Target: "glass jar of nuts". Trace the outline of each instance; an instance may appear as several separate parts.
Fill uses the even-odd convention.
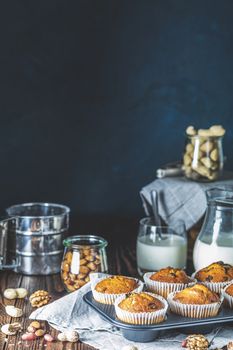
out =
[[[202,129],[196,130],[192,127],[188,127],[186,130],[187,137],[185,150],[183,158],[183,166],[186,177],[192,179],[192,180],[209,182],[217,180],[221,174],[223,167],[223,157],[222,142],[222,138],[225,133],[225,131],[221,125],[215,125],[208,129]]]
[[[68,292],[74,291],[78,289],[87,283],[90,279],[90,273],[95,272],[102,272],[106,273],[108,269],[107,262],[106,247],[108,243],[104,238],[98,236],[90,235],[79,235],[75,236],[69,237],[63,241],[65,247],[63,259],[61,267],[61,277],[65,287]]]

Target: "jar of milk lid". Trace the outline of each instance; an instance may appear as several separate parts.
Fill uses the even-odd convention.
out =
[[[195,269],[198,270],[214,262],[221,261],[233,265],[233,190],[216,188],[214,188],[206,191],[208,205],[203,224],[194,246],[193,259]]]

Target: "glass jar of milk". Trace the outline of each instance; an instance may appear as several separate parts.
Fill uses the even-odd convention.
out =
[[[204,221],[200,232],[195,243],[193,255],[193,259],[195,270],[198,270],[214,262],[219,261],[233,265],[233,191],[224,189],[214,188],[206,191],[208,205]]]
[[[148,217],[140,220],[139,231],[137,241],[137,247],[136,251],[137,255],[137,265],[139,274],[143,275],[145,272],[154,271],[170,266],[176,268],[186,268],[187,252],[187,238],[184,223],[179,220],[176,225],[165,227],[159,226],[155,226],[152,218]]]

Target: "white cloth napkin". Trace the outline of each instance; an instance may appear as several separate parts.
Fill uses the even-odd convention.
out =
[[[100,317],[97,312],[96,312],[83,301],[83,295],[87,293],[91,289],[91,285],[89,282],[80,289],[61,298],[45,306],[38,309],[31,314],[29,318],[36,320],[47,320],[51,326],[60,331],[67,329],[72,330],[77,330],[79,333],[81,341],[101,350],[120,350],[126,345],[133,345],[137,346],[138,350],[156,350],[169,349],[180,350],[182,341],[186,336],[182,334],[168,332],[164,334],[162,338],[157,339],[153,342],[147,343],[135,343],[127,340],[123,337],[118,329],[102,319]],[[233,328],[227,328],[220,331],[215,339],[214,348],[225,345],[228,341],[233,340]],[[212,333],[207,336],[210,340],[214,333],[213,331]],[[95,278],[100,276],[93,273]]]

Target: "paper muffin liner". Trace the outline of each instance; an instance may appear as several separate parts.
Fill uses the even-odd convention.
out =
[[[198,318],[204,318],[213,317],[217,315],[222,303],[224,298],[221,295],[220,300],[220,301],[215,303],[207,304],[202,305],[184,304],[174,300],[174,295],[175,297],[176,292],[171,292],[168,296],[167,300],[169,304],[171,311],[177,314],[181,315],[185,317]]]
[[[229,295],[226,291],[226,290],[229,286],[233,284],[233,283],[231,283],[228,285],[224,287],[226,288],[222,289],[221,294],[227,302],[227,303],[231,309],[232,307],[233,309],[233,296]]]
[[[150,277],[155,273],[153,272],[148,272],[144,274],[143,278],[146,285],[147,290],[151,291],[164,297],[165,298],[172,292],[176,292],[192,286],[196,284],[197,283],[196,279],[192,278],[192,281],[188,283],[172,283],[156,281],[150,279]]]
[[[154,311],[152,312],[132,312],[124,310],[119,307],[120,302],[126,298],[126,294],[125,296],[121,296],[117,298],[114,305],[115,307],[115,311],[118,318],[119,319],[124,322],[137,325],[146,325],[155,324],[163,322],[166,318],[167,308],[168,310],[168,304],[166,300],[161,296],[153,293],[147,292],[143,292],[150,295],[158,299],[163,303],[164,307],[163,309]]]
[[[124,296],[129,293],[125,293],[112,294],[102,293],[95,290],[96,285],[103,280],[108,278],[113,276],[111,275],[109,275],[109,276],[97,279],[92,282],[91,287],[93,295],[93,298],[97,301],[104,304],[114,304],[115,301],[118,297],[123,296]],[[140,292],[143,290],[144,284],[143,282],[135,278],[124,276],[127,278],[137,281],[138,287],[135,289],[130,292]]]
[[[220,282],[216,282],[198,281],[197,279],[197,283],[202,284],[209,288],[212,291],[216,293],[221,294],[222,289],[223,289],[227,286],[233,282],[232,280],[230,281]],[[193,273],[191,277],[194,278],[195,278],[195,276],[198,271],[197,271]]]

